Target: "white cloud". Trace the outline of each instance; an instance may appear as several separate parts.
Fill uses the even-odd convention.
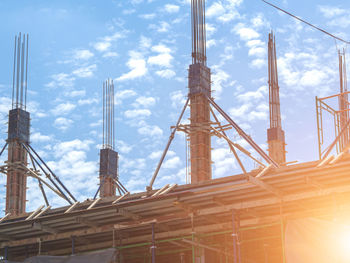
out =
[[[159,159],[161,156],[163,152],[164,151],[154,151],[156,152],[152,152],[148,157],[153,160],[154,159]]]
[[[54,153],[56,157],[59,157],[64,155],[74,150],[78,150],[87,151],[90,149],[90,145],[94,142],[91,140],[84,140],[77,139],[69,141],[61,142],[55,145],[54,149]]]
[[[323,83],[324,83],[325,79],[326,81],[327,75],[321,70],[313,69],[315,70],[312,70],[304,72],[302,77],[301,78],[301,85],[306,86],[311,86],[313,87],[318,86]]]
[[[71,87],[75,84],[74,83],[75,78],[68,74],[64,73],[58,73],[60,74],[55,74],[51,76],[52,81],[45,85],[45,86],[50,88],[61,87]]]
[[[162,166],[165,169],[173,169],[179,167],[181,165],[181,161],[179,157],[178,156],[174,156],[176,157],[173,157],[165,161]]]
[[[155,13],[151,13],[149,14],[145,14],[139,15],[139,17],[144,19],[149,20],[153,19],[157,16],[156,15]]]
[[[175,91],[170,94],[170,98],[172,102],[172,107],[177,109],[183,107],[185,104],[186,100],[186,96],[184,95],[182,90],[177,90],[179,91]]]
[[[79,99],[78,101],[78,105],[82,106],[83,105],[89,105],[98,103],[98,99],[94,98],[90,98],[86,99]]]
[[[52,136],[44,135],[39,132],[35,132],[30,135],[30,137],[31,141],[35,143],[40,142],[47,142],[52,140]]]
[[[145,124],[141,126],[143,127],[138,128],[138,133],[145,136],[158,137],[162,136],[163,134],[163,130],[159,127],[156,125],[149,125]]]
[[[127,65],[130,70],[129,72],[124,74],[115,80],[119,81],[123,81],[142,77],[142,76],[146,75],[147,71],[146,62],[143,57],[141,53],[135,51],[131,51],[129,54],[130,58],[127,63]]]
[[[170,27],[169,23],[165,22],[166,21],[161,21],[158,25],[152,24],[149,26],[151,30],[152,29],[153,29],[160,33],[165,33],[169,31]]]
[[[141,96],[142,97],[138,97],[135,101],[135,103],[133,103],[133,106],[138,108],[139,107],[141,106],[145,108],[151,107],[155,105],[156,101],[157,100],[153,97],[149,97]]]
[[[123,100],[128,98],[136,96],[137,94],[134,90],[129,89],[125,90],[117,91],[116,95],[115,96],[115,101],[116,105],[122,104]]]
[[[73,120],[62,117],[60,117],[56,119],[55,118],[54,125],[57,129],[63,130],[61,131],[65,131],[69,128],[70,128],[73,123],[74,123]]]
[[[110,48],[111,44],[110,42],[99,42],[95,44],[94,43],[94,48],[99,51],[101,52],[106,51]]]
[[[69,102],[65,102],[67,103],[62,103],[56,106],[52,111],[53,114],[56,115],[65,115],[67,114],[76,108],[76,105],[73,104]]]
[[[176,5],[172,4],[166,4],[164,8],[166,12],[171,13],[177,13],[179,11],[180,7]]]
[[[64,95],[70,97],[82,97],[86,95],[86,91],[84,90],[72,90],[65,92]]]
[[[173,58],[173,56],[168,53],[161,53],[161,54],[154,56],[149,57],[147,61],[148,63],[152,65],[156,65],[164,67],[169,67],[171,66],[171,62]]]
[[[241,23],[239,23],[234,27],[234,31],[243,41],[247,41],[261,37],[260,36],[260,34],[252,28],[248,27]]]
[[[119,153],[120,152],[126,154],[130,152],[133,148],[134,147],[121,140],[117,140],[116,143],[116,147]]]
[[[342,15],[348,12],[347,11],[347,10],[337,7],[333,6],[328,6],[328,5],[326,6],[319,6],[318,8],[321,13],[327,18],[331,18]]]
[[[81,49],[79,50],[75,50],[74,53],[74,58],[78,60],[87,60],[94,56],[94,54],[89,50],[85,49]]]
[[[150,56],[147,61],[150,64],[168,68],[172,66],[171,63],[173,59],[173,56],[169,53],[171,53],[171,49],[163,44],[159,44],[157,45],[152,47],[152,51],[158,53],[158,55]],[[170,72],[160,72],[157,74],[162,74],[166,77],[168,77]]]
[[[118,53],[116,52],[109,51],[103,54],[104,59],[105,58],[109,58],[116,57],[118,56]]]
[[[138,118],[149,117],[151,115],[151,111],[147,109],[136,109],[132,110],[128,110],[124,112],[125,117],[130,118]]]
[[[72,73],[78,77],[83,78],[91,77],[93,76],[93,72],[95,71],[97,67],[96,64],[92,64],[92,65],[79,68],[73,71]]]
[[[263,99],[265,98],[267,93],[268,93],[268,87],[266,86],[262,86],[255,91],[249,91],[239,95],[237,97],[238,100],[244,102],[244,103],[247,102],[255,101],[256,102],[261,99]]]
[[[126,33],[127,32],[117,32],[112,35],[103,37],[100,41],[93,44],[93,46],[96,50],[100,52],[104,52],[109,51],[112,45],[112,41],[113,42],[119,39],[123,38]]]
[[[163,70],[156,71],[156,73],[157,75],[163,78],[170,79],[176,76],[176,74],[173,70],[167,69]]]
[[[215,2],[210,6],[209,7],[206,12],[206,17],[210,18],[212,17],[216,17],[221,15],[225,13],[225,9],[221,2]]]
[[[213,84],[212,85],[212,89],[215,90],[215,96],[218,97],[219,97],[221,93],[223,88],[222,87],[223,83],[227,81],[229,79],[229,75],[223,70],[219,68],[216,68],[214,74],[212,74],[212,80]]]

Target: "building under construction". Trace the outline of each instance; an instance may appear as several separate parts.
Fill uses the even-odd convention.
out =
[[[331,226],[326,228],[324,222],[348,219],[350,201],[349,108],[345,59],[345,53],[339,53],[340,93],[324,98],[316,98],[317,122],[320,159],[314,162],[291,164],[286,161],[286,144],[281,122],[277,59],[274,32],[268,34],[268,73],[270,125],[267,131],[268,154],[215,102],[211,92],[211,71],[207,65],[205,17],[205,0],[191,0],[192,36],[192,63],[189,67],[188,84],[188,97],[170,136],[151,181],[144,192],[134,194],[129,192],[119,180],[118,167],[118,153],[115,148],[114,121],[114,85],[111,79],[103,83],[103,140],[100,155],[99,187],[92,200],[79,202],[55,174],[30,144],[30,114],[26,111],[27,89],[28,34],[15,37],[12,102],[12,108],[9,113],[8,138],[0,154],[8,147],[8,160],[0,167],[0,171],[7,176],[6,195],[6,214],[0,221],[0,239],[1,259],[5,262],[116,262],[120,263],[165,262],[196,263],[221,262],[317,262],[310,255],[322,254],[325,262],[349,262],[342,257],[330,259],[333,255],[327,254],[331,248],[324,235],[310,231],[315,228],[331,231]],[[168,184],[158,190],[152,188],[176,132],[184,132],[189,139],[190,147],[191,183],[186,185]],[[212,180],[211,139],[214,135],[224,139],[243,173]],[[46,204],[31,212],[25,212],[27,176],[35,178]],[[322,126],[325,113],[330,113],[335,122],[335,133],[331,144],[327,145],[323,138],[327,128]],[[48,189],[67,201],[68,206],[52,209],[44,189]],[[234,130],[249,146],[253,153],[238,144],[225,133],[230,129]],[[252,159],[259,167],[249,172],[240,158],[242,154]],[[186,110],[190,110],[190,124],[182,124],[181,120]],[[337,99],[337,108],[329,104],[328,99]],[[310,239],[319,239],[313,247]]]

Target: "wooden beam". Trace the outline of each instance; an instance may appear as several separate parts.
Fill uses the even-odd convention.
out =
[[[136,214],[131,212],[124,208],[117,208],[116,213],[124,217],[130,218],[134,220],[140,220],[141,218],[142,217]]]
[[[76,217],[76,222],[87,226],[92,227],[94,228],[99,226],[99,224],[97,224],[97,223],[83,217]]]
[[[45,206],[46,205],[43,205],[38,208],[28,216],[25,220],[30,220],[31,219],[42,210]]]
[[[41,223],[35,222],[32,224],[32,228],[38,230],[40,230],[47,233],[54,234],[58,234],[59,232],[58,230],[51,227],[42,225]]]
[[[5,216],[0,219],[0,223],[4,221],[11,216],[11,213],[7,213]]]
[[[101,199],[102,198],[97,198],[97,199],[93,201],[87,209],[88,210],[92,209]]]
[[[76,202],[72,204],[64,213],[65,214],[69,213],[81,202]]]
[[[282,192],[274,187],[266,183],[258,178],[254,177],[250,175],[247,175],[247,178],[249,182],[271,193],[281,198],[282,196]]]
[[[188,204],[184,203],[186,202],[179,201],[175,201],[174,203],[173,201],[173,205],[178,207],[184,210],[190,214],[195,212],[195,209]]]
[[[11,241],[15,240],[13,237],[5,234],[0,234],[0,239],[4,240],[8,240]]]
[[[38,218],[46,212],[51,209],[51,206],[50,205],[47,207],[36,215],[35,215],[33,219],[37,219]]]
[[[130,192],[126,192],[124,195],[120,196],[114,201],[113,200],[112,204],[115,204],[119,202],[125,198],[126,197],[130,195]]]
[[[306,184],[307,184],[320,190],[326,189],[325,188],[325,186],[321,184],[315,179],[311,178],[310,176],[306,176],[305,179]]]

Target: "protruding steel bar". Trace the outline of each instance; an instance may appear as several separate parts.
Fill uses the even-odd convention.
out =
[[[237,153],[233,146],[228,142],[228,145],[230,149],[233,153],[243,172],[245,174],[247,173],[246,170]],[[214,116],[215,121],[219,123],[219,121],[216,115],[211,107],[210,106],[210,111],[211,111],[213,118]],[[224,131],[222,131],[223,135],[227,137],[226,132]]]
[[[105,142],[105,81],[103,81],[103,126],[102,124],[103,128],[103,139],[102,148],[104,148]]]
[[[154,173],[150,183],[148,187],[147,186],[147,190],[151,190],[155,180],[157,176],[163,162],[169,148],[173,139],[174,139],[175,133],[179,125],[185,111],[187,107],[189,102],[189,98],[188,97],[184,106],[177,122],[170,135],[166,146],[161,157],[156,169]]]
[[[19,87],[19,80],[20,82],[19,78],[20,66],[20,54],[21,44],[20,46],[21,40],[21,33],[19,33],[19,36],[17,40],[18,41],[17,48],[17,67],[16,82],[17,80],[16,85],[16,105],[15,103],[16,107],[14,108],[18,108],[18,103]]]
[[[74,202],[78,202],[77,201],[75,198],[65,186],[60,180],[52,171],[42,159],[36,152],[29,144],[26,144],[33,152],[39,159],[51,174],[63,188],[74,201]],[[70,200],[69,200],[71,204],[72,204]]]
[[[19,106],[22,110],[23,106],[23,91],[24,73],[24,58],[25,40],[26,38],[24,33],[23,35],[23,39],[21,45],[22,45],[21,56],[21,77],[20,75],[21,80],[20,87],[20,92],[19,97],[20,99]]]
[[[51,177],[45,170],[42,166],[35,158],[31,152],[30,149],[32,148],[27,144],[22,143],[21,145],[22,145],[27,152],[33,159],[38,166],[46,175],[49,180],[56,188],[65,200],[71,204],[73,204],[73,203],[65,194],[62,190],[55,182]],[[38,157],[40,158],[39,160],[42,158]]]
[[[27,34],[26,51],[26,64],[25,81],[25,101],[24,106],[26,111],[27,98],[27,94],[28,80],[28,55],[29,43],[28,45],[29,39],[29,35]]]
[[[46,185],[57,194],[56,190],[57,191],[58,191],[60,197],[64,198],[65,200],[71,204],[73,203],[69,200],[69,199],[60,188],[54,181],[51,177],[40,164],[35,158],[25,144],[21,144],[32,159],[44,173],[52,184],[56,187],[57,190],[54,189],[48,184],[43,180],[40,178],[36,178],[43,181],[45,185]]]
[[[270,157],[253,141],[250,136],[249,136],[231,119],[229,115],[228,115],[221,109],[219,105],[214,102],[213,99],[208,96],[207,97],[207,98],[209,101],[218,112],[227,120],[238,133],[242,138],[243,138],[257,151],[261,157],[265,159],[269,164],[271,164],[276,167],[279,167],[278,163],[276,162]]]
[[[17,34],[15,37],[14,52],[14,56],[13,73],[13,78],[12,95],[12,109],[14,108],[14,104],[15,88],[15,84],[16,68],[16,58],[17,42]]]
[[[6,142],[2,149],[0,153],[0,157],[6,148],[8,144],[7,142]]]
[[[38,178],[37,181],[38,179],[38,184],[41,191],[47,207],[50,206],[50,205],[47,198],[46,194],[41,181]],[[36,169],[37,171],[35,163],[32,156],[30,154],[29,156],[31,160],[32,165],[35,171]]]

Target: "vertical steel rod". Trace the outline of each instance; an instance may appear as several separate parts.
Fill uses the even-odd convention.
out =
[[[13,79],[12,96],[12,109],[14,108],[14,104],[15,88],[15,80],[16,70],[15,72],[16,66],[16,57],[17,41],[17,34],[15,37],[14,53],[14,57],[13,72]]]
[[[25,78],[25,104],[24,102],[25,109],[26,111],[27,95],[27,91],[28,83],[27,85],[28,79],[28,50],[29,46],[28,44],[29,38],[29,34],[27,34],[26,51],[26,65],[25,69],[26,67]]]

